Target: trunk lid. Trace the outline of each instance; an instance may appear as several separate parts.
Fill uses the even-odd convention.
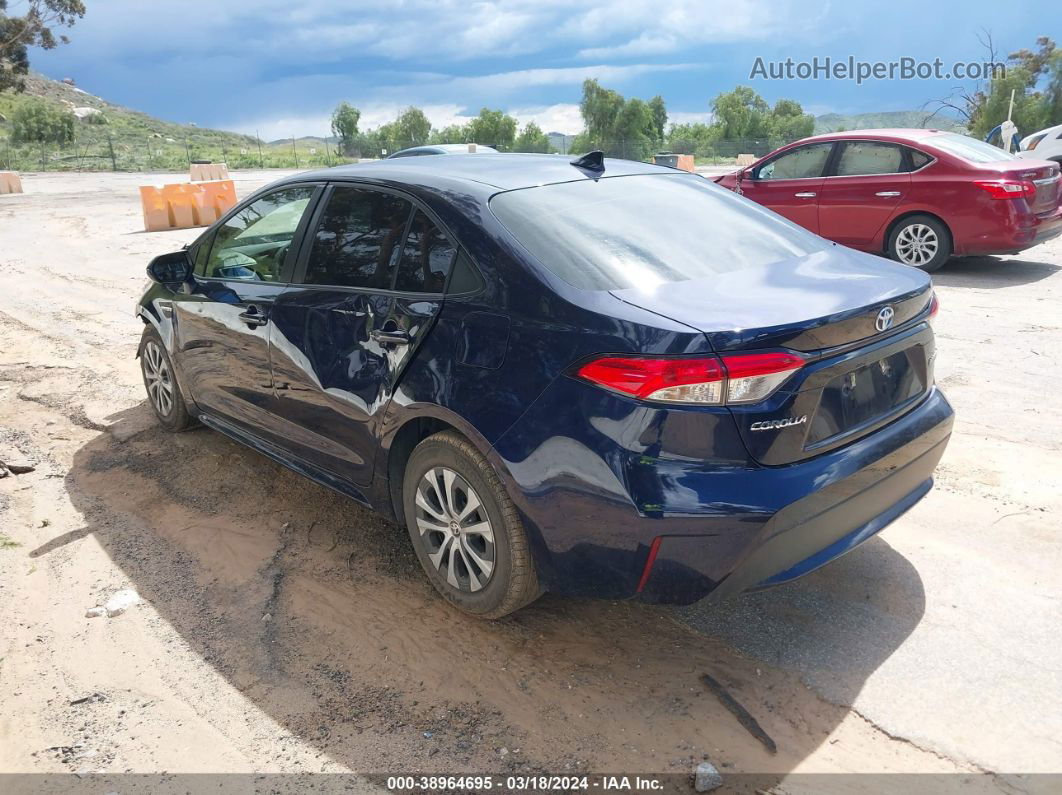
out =
[[[1057,210],[1062,196],[1060,189],[1060,165],[1047,161],[1014,160],[1001,162],[993,165],[1000,178],[1033,182],[1036,187],[1036,195],[1030,203],[1030,209],[1037,215],[1045,215],[1053,213]]]
[[[728,405],[751,456],[763,465],[782,465],[821,454],[865,436],[913,407],[932,385],[933,337],[928,325],[917,321],[926,314],[931,298],[931,282],[924,272],[836,246],[801,258],[760,267],[722,273],[707,278],[663,284],[649,292],[629,289],[612,291],[620,299],[701,330],[717,353],[781,348],[806,354],[807,363],[786,381],[779,390],[759,404]],[[883,309],[889,321],[878,323]]]

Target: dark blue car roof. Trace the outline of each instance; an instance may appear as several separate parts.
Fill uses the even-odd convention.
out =
[[[465,154],[440,157],[418,157],[387,159],[365,163],[340,166],[300,174],[289,179],[296,181],[311,179],[364,179],[420,185],[426,187],[449,187],[456,181],[465,181],[507,190],[600,177],[627,176],[637,174],[675,174],[674,169],[621,159],[605,159],[605,171],[600,175],[586,172],[571,165],[572,155],[516,154],[497,154],[488,156]]]

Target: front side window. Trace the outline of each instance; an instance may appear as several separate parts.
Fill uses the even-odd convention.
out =
[[[833,143],[821,143],[804,146],[786,153],[760,167],[756,175],[756,179],[767,180],[794,179],[821,177],[832,147]]]
[[[262,197],[236,213],[217,228],[211,245],[206,240],[203,245],[209,245],[209,255],[204,256],[202,275],[208,278],[278,281],[298,225],[315,190],[315,186],[300,186],[279,190]]]
[[[836,171],[836,176],[852,176],[890,174],[904,172],[902,149],[896,145],[887,143],[867,141],[845,142]]]
[[[401,242],[412,206],[409,202],[391,194],[359,188],[336,187],[330,196],[313,239],[304,282],[309,284],[376,289],[391,289],[397,263],[402,252]]]
[[[404,247],[403,253],[399,265],[395,289],[410,292],[442,293],[456,253],[456,248],[424,213],[418,210],[414,215]]]

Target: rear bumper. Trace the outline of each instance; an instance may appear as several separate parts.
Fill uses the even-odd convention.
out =
[[[1020,211],[1011,206],[1018,202],[996,202],[1003,205],[1003,215],[996,219],[978,219],[976,233],[965,240],[956,239],[956,253],[967,255],[1016,253],[1062,235],[1062,205],[1051,214],[1035,215],[1027,210]]]
[[[919,501],[932,487],[932,474],[947,445],[948,436],[940,426],[932,433],[913,441],[854,474],[834,482],[777,512],[749,541],[744,556],[720,581],[711,561],[705,559],[706,548],[697,537],[663,537],[655,561],[640,596],[649,600],[688,603],[710,594],[712,599],[721,599],[749,590],[756,590],[788,582],[809,573],[834,560],[875,535]]]
[[[697,452],[695,434],[701,430],[705,447],[735,453],[726,421],[710,426],[704,415],[689,423],[689,413],[630,407],[632,403],[582,413],[580,391],[594,388],[566,379],[547,393],[491,452],[527,527],[543,587],[559,593],[687,604],[713,593],[718,597],[774,585],[803,575],[835,559],[887,526],[929,491],[934,471],[950,436],[954,413],[942,393],[934,387],[916,407],[886,426],[842,448],[788,466],[764,467],[749,461],[747,454],[729,459]],[[557,434],[558,415],[580,420],[608,433],[579,439]]]

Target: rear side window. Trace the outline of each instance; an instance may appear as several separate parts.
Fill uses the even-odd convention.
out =
[[[575,287],[590,290],[638,288],[649,291],[657,285],[764,266],[809,255],[833,245],[762,207],[697,175],[668,174],[590,179],[503,192],[491,198],[490,208],[506,228],[546,268]]]
[[[401,242],[412,206],[409,202],[391,194],[351,187],[336,187],[331,194],[313,238],[304,282],[308,284],[376,289],[391,289],[396,267],[402,252]]]
[[[821,176],[832,148],[833,143],[820,143],[800,147],[784,154],[765,164],[759,168],[755,178],[765,180],[812,178]]]
[[[850,176],[888,174],[904,172],[906,169],[903,164],[903,154],[900,146],[888,143],[868,141],[852,141],[844,144],[836,171],[836,176]]]
[[[414,214],[399,265],[395,289],[408,292],[442,293],[456,254],[456,248],[424,213],[418,210]]]
[[[912,149],[908,149],[912,163],[912,169],[917,170],[929,163],[932,159],[930,156],[920,151]]]

